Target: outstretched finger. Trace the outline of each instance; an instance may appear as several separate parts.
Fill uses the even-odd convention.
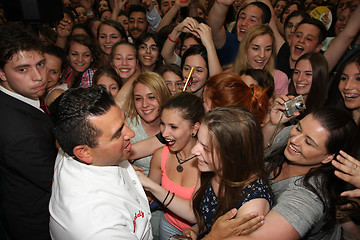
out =
[[[360,165],[360,161],[356,159],[350,155],[345,152],[341,150],[340,151],[340,155],[346,160],[350,163],[355,164],[357,166],[359,166]]]
[[[337,177],[347,182],[350,182],[352,178],[352,176],[348,174],[344,173],[340,171],[335,170],[337,171],[334,172]]]
[[[355,189],[350,191],[346,191],[342,193],[341,192],[341,196],[352,197],[360,197],[360,189]]]

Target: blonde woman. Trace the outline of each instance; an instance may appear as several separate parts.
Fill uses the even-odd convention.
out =
[[[171,95],[171,94],[163,78],[158,74],[154,72],[146,72],[139,75],[132,85],[128,96],[124,104],[123,108],[127,116],[130,128],[135,132],[135,136],[132,140],[132,144],[141,140],[154,136],[160,132],[160,115],[162,110],[162,106],[167,102]],[[151,156],[136,160],[135,160],[133,165],[143,168],[146,175],[149,173]]]
[[[273,32],[269,26],[260,24],[249,28],[243,38],[239,49],[238,54],[234,62],[234,70],[235,74],[239,74],[241,70],[242,71],[248,69],[261,69],[266,70],[273,75],[274,79],[276,96],[288,93],[288,87],[289,81],[287,75],[281,71],[274,68],[274,62],[276,51],[276,44],[275,37]]]

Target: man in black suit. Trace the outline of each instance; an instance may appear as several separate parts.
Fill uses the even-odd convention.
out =
[[[7,25],[0,27],[0,143],[0,171],[2,190],[2,206],[5,220],[4,225],[11,239],[50,239],[49,230],[49,216],[48,205],[50,196],[54,164],[57,152],[50,119],[40,108],[39,97],[43,95],[47,83],[45,61],[42,50],[42,43],[40,39],[20,26]]]

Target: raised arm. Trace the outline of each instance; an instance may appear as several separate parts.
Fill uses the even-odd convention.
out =
[[[173,19],[177,17],[178,11],[179,13],[180,8],[189,6],[190,0],[186,0],[182,1],[180,0],[176,0],[175,3],[165,15],[162,19],[156,31],[159,32],[163,27],[168,25],[172,23]]]
[[[271,11],[271,19],[269,25],[269,26],[273,31],[275,37],[276,43],[276,54],[277,54],[279,50],[284,43],[285,41],[281,34],[280,33],[276,23],[276,15],[274,11],[273,7],[270,1],[268,0],[259,0],[257,1],[265,3],[270,9]]]
[[[127,1],[128,0],[113,0],[109,3],[111,3],[112,9],[111,19],[117,21],[118,21],[118,17],[119,13],[124,7]]]
[[[144,5],[147,11],[146,12],[146,18],[148,22],[151,27],[151,32],[155,32],[159,25],[161,21],[161,17],[159,11],[155,8],[152,0],[141,0],[142,5]]]
[[[284,123],[288,121],[292,118],[297,116],[301,113],[297,112],[290,118],[286,117],[286,116],[283,112],[286,108],[282,105],[287,101],[294,98],[294,96],[288,95],[290,96],[282,95],[275,99],[275,100],[273,104],[270,109],[270,121],[267,122],[262,128],[262,130],[264,138],[264,148],[266,149],[272,146],[273,142],[274,142],[275,138],[282,128]]]
[[[155,151],[161,147],[165,146],[154,136],[137,142],[131,146],[131,150],[129,160],[133,160],[149,156],[153,154],[154,154]]]
[[[60,47],[64,49],[65,49],[68,38],[71,35],[73,23],[72,22],[68,17],[64,16],[64,17],[58,24],[56,28],[57,33],[56,46]]]
[[[209,71],[209,75],[210,77],[217,74],[222,72],[222,70],[216,51],[212,38],[211,29],[208,25],[202,23],[198,25],[198,26],[195,30],[195,31],[199,36],[203,45],[204,45],[207,51],[208,59]]]
[[[343,55],[347,49],[348,47],[355,38],[359,32],[360,30],[360,23],[359,19],[360,13],[360,4],[350,18],[344,30],[336,37],[332,40],[328,48],[325,52],[324,55],[328,62],[328,66],[329,72],[334,68]]]
[[[227,12],[230,6],[231,5],[232,5],[235,0],[216,0],[213,5],[209,13],[207,21],[212,30],[212,35],[214,44],[216,48],[216,49],[220,49],[225,45],[226,39],[226,33],[224,25],[225,20]]]
[[[194,32],[194,29],[198,27],[199,24],[195,19],[188,17],[174,28],[172,32],[169,35],[167,40],[165,41],[161,54],[166,64],[170,64],[175,62],[176,58],[174,50],[181,34],[181,33],[186,32]]]

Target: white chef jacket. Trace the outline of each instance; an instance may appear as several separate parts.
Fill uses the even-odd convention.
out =
[[[138,177],[128,161],[121,162],[120,166],[93,166],[82,163],[70,157],[60,149],[56,160],[52,192],[49,206],[50,214],[50,232],[52,239],[56,240],[105,239],[109,240],[114,239],[152,239],[151,225],[150,222],[151,214],[146,196]]]

